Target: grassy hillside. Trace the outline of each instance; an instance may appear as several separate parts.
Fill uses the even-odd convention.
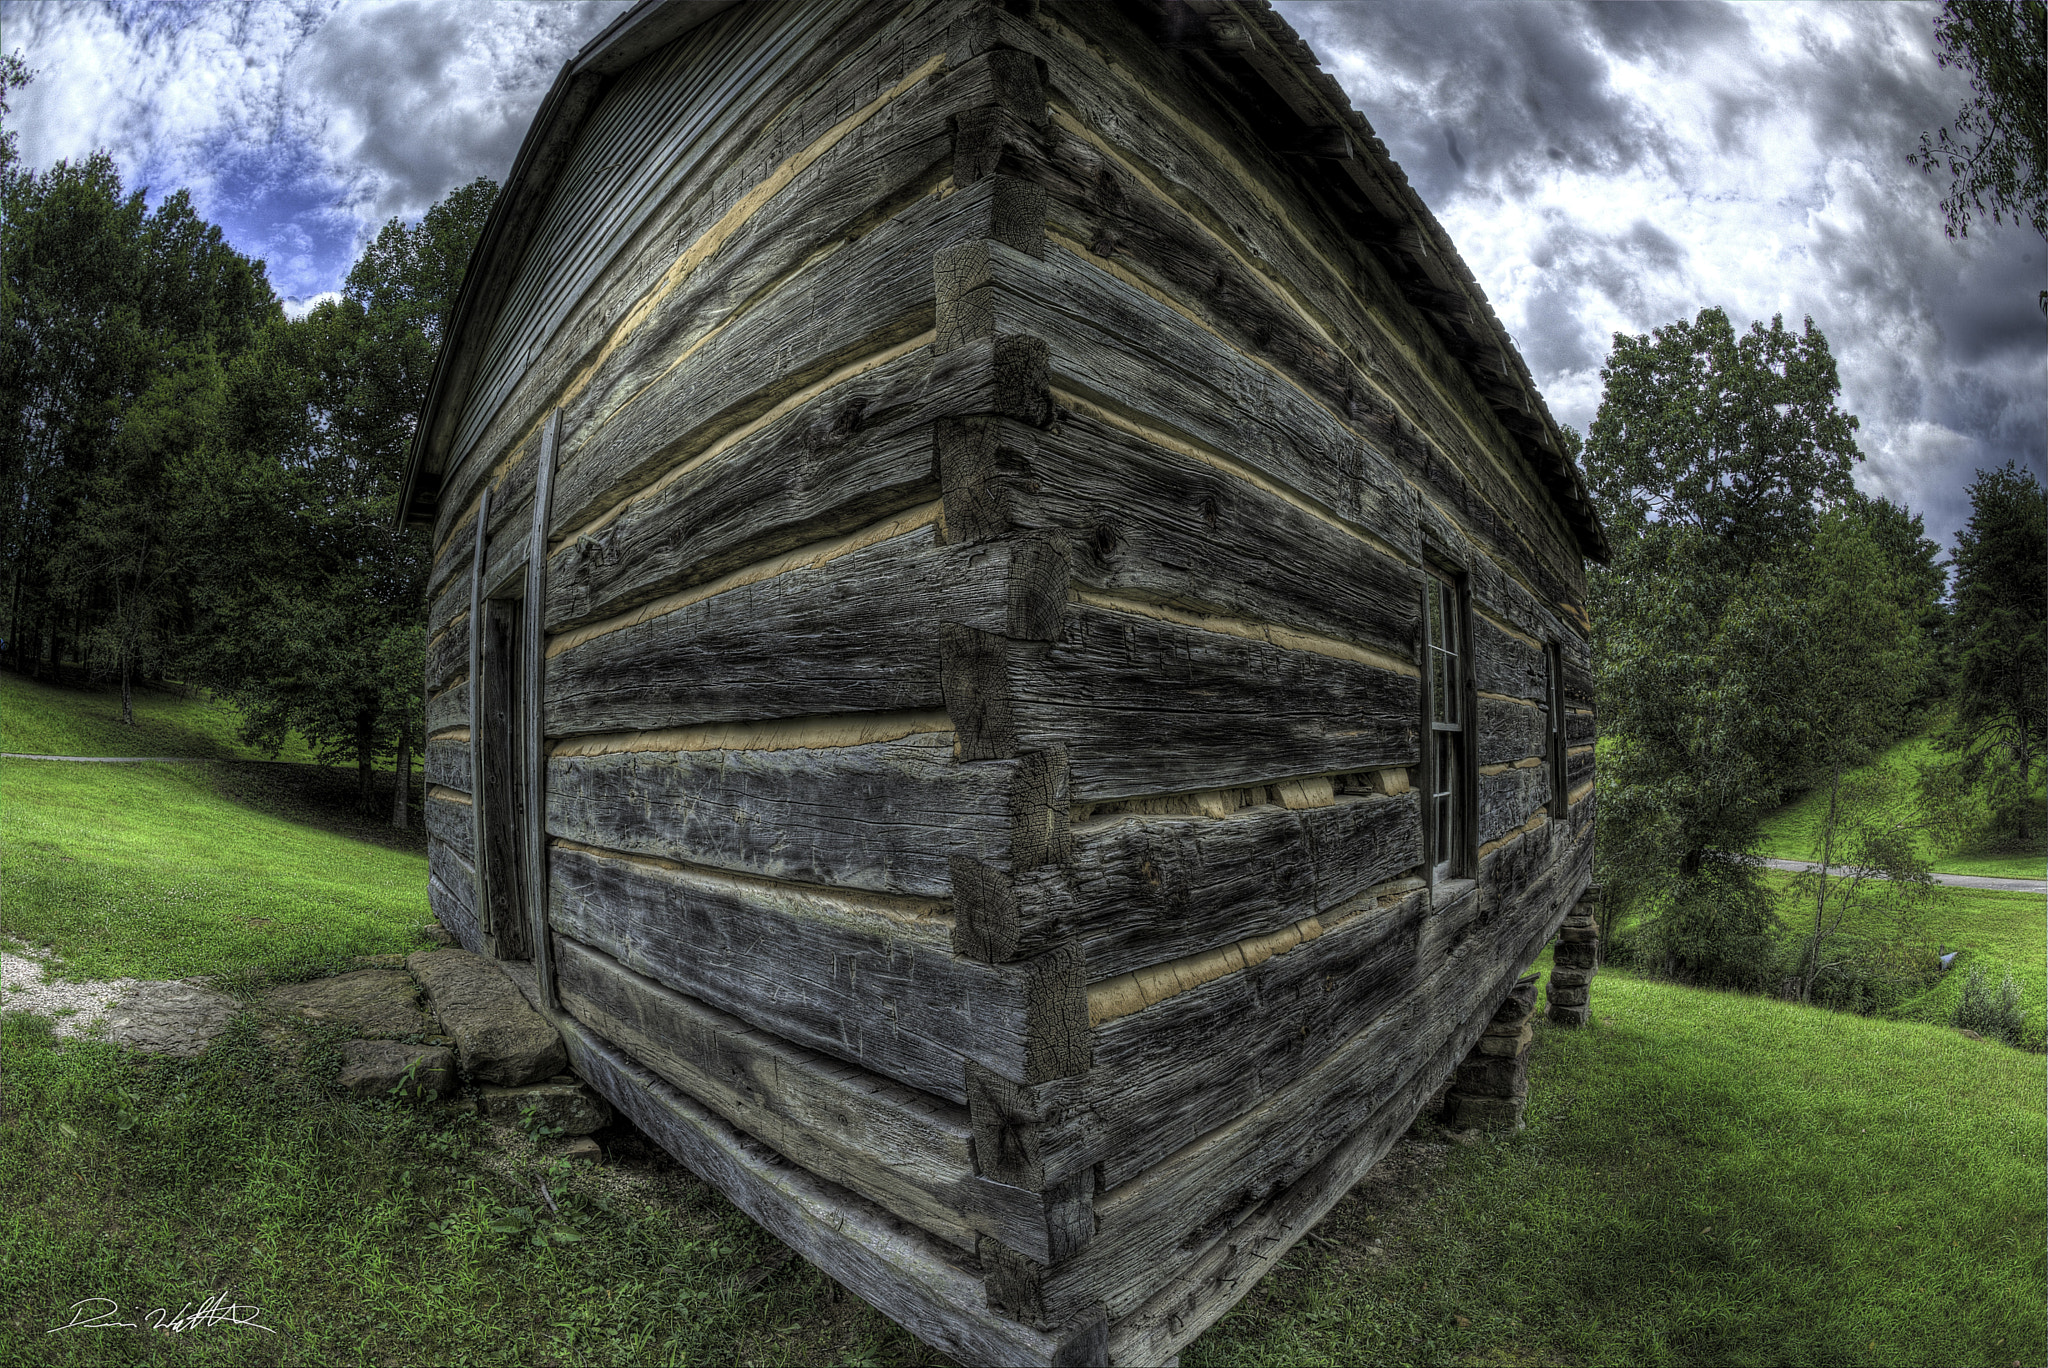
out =
[[[276,972],[339,956],[415,948],[415,930],[429,919],[426,861],[418,849],[390,849],[315,824],[323,812],[295,809],[271,787],[300,767],[240,767],[143,765],[102,766],[0,759],[0,840],[4,840],[5,937],[54,949],[76,977],[168,977],[259,969]],[[305,766],[309,779],[329,773]]]
[[[1998,877],[2039,879],[2048,873],[2048,840],[2030,850],[2015,849],[1986,835],[1962,850],[1937,854],[1922,844],[1922,851],[1937,872]],[[1824,790],[1805,793],[1765,820],[1760,853],[1773,858],[1808,860],[1816,858],[1819,831],[1826,814],[1827,795]],[[1909,794],[1919,766],[1937,758],[1931,742],[1922,737],[1899,742],[1872,764],[1890,771]]]
[[[2044,1219],[2044,1060],[1930,1026],[1875,1021],[1758,998],[1681,988],[1603,969],[1594,991],[1596,1027],[1583,1033],[1544,1029],[1533,1056],[1528,1131],[1504,1144],[1452,1149],[1436,1182],[1411,1206],[1367,1190],[1347,1198],[1292,1264],[1182,1358],[1194,1365],[1378,1361],[1575,1364],[1997,1364],[2041,1361],[2048,1342],[2042,1299]]]
[[[264,753],[244,745],[235,738],[241,718],[234,706],[199,692],[187,695],[138,688],[134,694],[135,726],[122,724],[119,688],[60,687],[32,681],[11,672],[0,671],[0,752],[92,756],[164,756],[231,759],[270,758]],[[293,733],[278,759],[303,761],[311,758],[302,739]]]

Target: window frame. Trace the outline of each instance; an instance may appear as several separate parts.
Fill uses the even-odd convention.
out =
[[[1424,860],[1431,885],[1472,877],[1475,860],[1470,836],[1474,829],[1476,690],[1472,677],[1471,621],[1468,579],[1458,570],[1432,562],[1424,567],[1422,729],[1426,739],[1422,759]],[[1445,717],[1440,719],[1438,704],[1440,678]]]
[[[1550,770],[1548,813],[1553,820],[1567,816],[1568,796],[1566,783],[1567,725],[1563,683],[1562,648],[1560,643],[1552,641],[1545,644],[1546,672],[1546,702],[1549,714],[1546,757]]]

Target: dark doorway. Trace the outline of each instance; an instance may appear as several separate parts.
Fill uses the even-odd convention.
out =
[[[484,605],[479,711],[482,771],[477,784],[477,799],[482,802],[483,876],[486,930],[493,953],[500,959],[520,960],[532,958],[527,915],[523,749],[520,743],[524,700],[521,648],[523,605],[519,599],[491,599]]]

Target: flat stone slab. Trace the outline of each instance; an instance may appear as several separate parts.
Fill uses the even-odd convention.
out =
[[[454,1039],[463,1070],[479,1082],[513,1086],[541,1081],[567,1068],[567,1054],[556,1029],[530,1006],[522,992],[494,962],[464,950],[418,951],[408,957],[407,966],[427,994],[440,1021],[442,1033]]]
[[[411,978],[402,968],[361,969],[329,978],[283,986],[266,995],[265,1002],[275,1009],[291,1012],[310,1020],[344,1024],[359,1036],[386,1039],[432,1032],[432,1022],[422,1010]]]
[[[414,1099],[445,1097],[456,1084],[456,1059],[453,1051],[444,1046],[416,1046],[388,1040],[356,1040],[341,1045],[342,1065],[335,1083],[345,1091],[367,1098],[385,1097],[405,1084],[405,1095]]]
[[[106,1014],[103,1030],[106,1039],[146,1053],[189,1059],[198,1056],[227,1026],[241,1006],[235,999],[206,988],[177,981],[142,981],[125,991]]]
[[[610,1122],[612,1114],[609,1104],[572,1079],[567,1082],[550,1082],[518,1087],[484,1087],[479,1091],[483,1112],[492,1120],[507,1125],[518,1125],[530,1111],[535,1125],[557,1129],[564,1135],[583,1136],[599,1130]]]

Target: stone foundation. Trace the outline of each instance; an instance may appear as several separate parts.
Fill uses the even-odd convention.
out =
[[[1553,968],[1547,988],[1548,1018],[1554,1024],[1573,1027],[1586,1025],[1590,1014],[1590,986],[1598,967],[1600,937],[1598,928],[1599,890],[1596,885],[1587,890],[1564,920],[1553,953]]]
[[[1443,1104],[1442,1123],[1455,1130],[1478,1129],[1509,1132],[1521,1129],[1527,1093],[1527,1069],[1540,974],[1530,973],[1520,980],[1497,1011],[1475,1047],[1457,1069]]]

